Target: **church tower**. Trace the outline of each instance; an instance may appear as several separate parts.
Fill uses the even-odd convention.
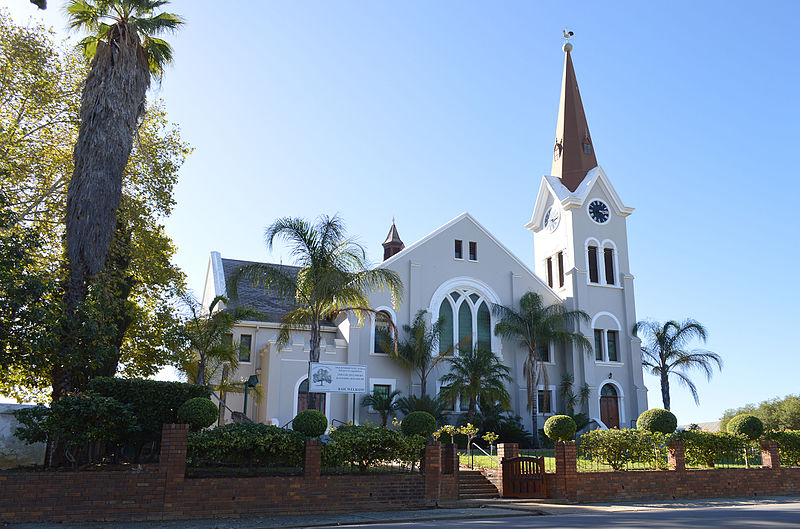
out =
[[[383,259],[384,261],[403,250],[405,246],[399,235],[396,227],[394,217],[392,220],[392,225],[386,238],[382,245],[384,249],[384,255]]]
[[[573,374],[577,387],[588,384],[590,391],[588,410],[590,417],[610,427],[629,427],[647,407],[646,389],[643,383],[640,342],[631,332],[636,319],[632,276],[629,267],[626,222],[633,209],[624,205],[597,160],[578,86],[571,54],[573,47],[568,38],[563,47],[565,56],[551,174],[542,178],[532,218],[526,227],[534,232],[535,271],[564,301],[566,308],[584,310],[592,322],[580,324],[580,330],[594,347],[591,354],[566,348],[562,371]]]

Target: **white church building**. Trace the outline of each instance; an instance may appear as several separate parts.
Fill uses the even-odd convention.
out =
[[[556,389],[564,374],[572,374],[576,390],[585,383],[591,389],[586,410],[590,418],[607,427],[630,427],[647,407],[647,390],[644,384],[639,340],[630,333],[636,320],[632,274],[629,267],[626,222],[633,209],[624,204],[596,159],[571,59],[572,44],[567,43],[551,175],[543,176],[531,219],[525,227],[532,232],[536,259],[533,269],[520,260],[468,213],[463,213],[416,242],[405,247],[393,222],[384,246],[384,261],[377,266],[397,271],[405,287],[401,303],[394,307],[388,293],[372,293],[370,300],[381,328],[381,318],[390,318],[399,329],[411,322],[419,310],[427,310],[433,321],[444,317],[443,345],[457,343],[465,336],[491,343],[493,352],[510,368],[512,413],[521,416],[526,429],[531,430],[531,417],[526,410],[527,394],[523,365],[527,352],[516,343],[494,336],[495,317],[491,309],[494,303],[518,309],[521,296],[529,291],[539,293],[546,304],[563,303],[566,308],[584,310],[591,318],[577,329],[594,345],[591,354],[571,346],[551,345],[543,362],[550,384],[539,387],[539,428],[547,416],[565,411]],[[278,351],[275,345],[281,318],[287,309],[282,301],[244,282],[239,287],[239,303],[260,311],[265,321],[239,321],[234,330],[234,340],[245,346],[236,378],[244,379],[257,374],[262,396],[250,400],[245,413],[256,422],[286,425],[305,405],[308,386],[309,333],[294,333],[293,343]],[[355,317],[343,317],[322,327],[320,363],[366,365],[368,392],[400,390],[403,395],[420,395],[419,378],[380,350],[374,320],[359,324]],[[331,393],[319,399],[320,410],[331,420],[381,423],[378,415],[359,405],[361,396]],[[226,281],[234,270],[247,262],[224,258],[217,252],[211,253],[202,301],[206,309],[216,295],[227,295]],[[441,361],[428,378],[427,394],[435,394],[449,364]],[[226,404],[236,411],[243,409],[243,395],[228,395]],[[453,418],[467,403],[454,402]]]

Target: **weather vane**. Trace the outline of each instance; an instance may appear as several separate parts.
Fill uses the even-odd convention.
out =
[[[574,36],[574,32],[569,30],[565,27],[562,32],[564,40],[563,49],[566,53],[572,50],[573,46],[569,41],[570,38]]]

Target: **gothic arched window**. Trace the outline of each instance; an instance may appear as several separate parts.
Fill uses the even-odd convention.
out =
[[[483,295],[471,289],[457,289],[445,296],[439,308],[439,317],[442,322],[439,343],[439,349],[440,353],[446,352],[455,346],[473,346],[480,345],[486,347],[491,347],[492,330],[491,325],[491,314],[488,302]]]
[[[385,351],[383,345],[392,341],[392,316],[386,311],[381,310],[375,313],[374,351],[377,354],[387,354],[387,351]]]

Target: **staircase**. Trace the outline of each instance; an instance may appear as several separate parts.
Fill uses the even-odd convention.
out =
[[[497,488],[478,470],[467,470],[461,469],[459,472],[459,493],[460,499],[487,499],[498,498],[499,494]]]

